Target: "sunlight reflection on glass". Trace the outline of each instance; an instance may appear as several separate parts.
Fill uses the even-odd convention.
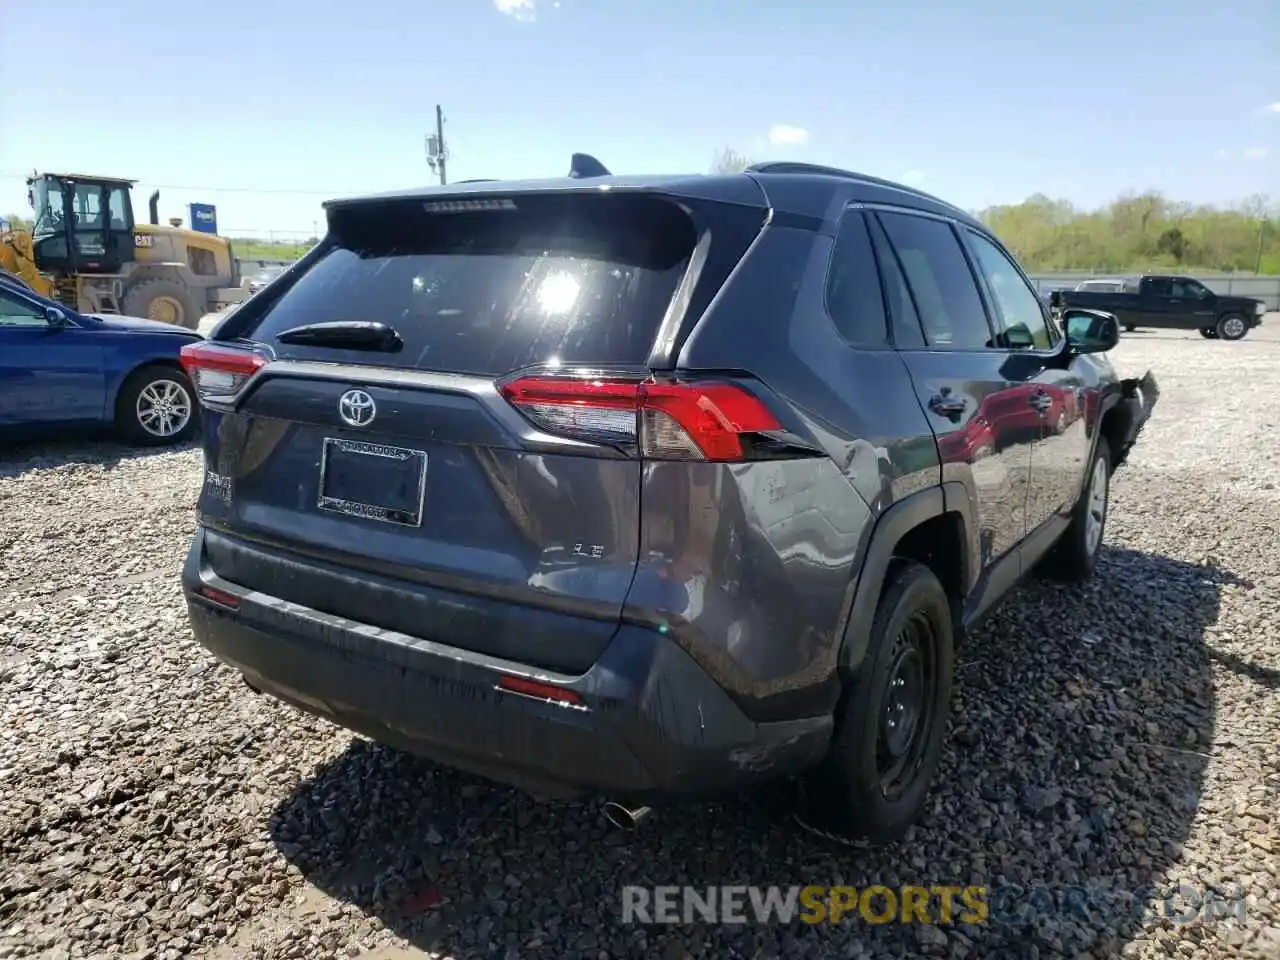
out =
[[[572,309],[580,291],[580,282],[568,273],[554,273],[545,278],[538,289],[537,300],[543,311],[550,314],[562,314]]]

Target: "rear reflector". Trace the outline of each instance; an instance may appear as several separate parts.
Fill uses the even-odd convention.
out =
[[[199,588],[199,594],[203,597],[221,606],[233,609],[238,609],[240,602],[239,598],[233,594],[208,586],[203,586]]]
[[[502,689],[511,692],[564,704],[577,706],[581,703],[579,695],[574,691],[554,685],[511,675],[502,675],[499,680],[498,686]]]
[[[201,402],[227,403],[232,401],[252,375],[267,363],[266,358],[252,350],[206,342],[200,342],[184,346],[180,352],[180,362],[193,383]]]
[[[590,442],[635,445],[643,458],[735,462],[745,458],[744,438],[750,434],[781,430],[779,422],[761,401],[738,385],[715,382],[664,383],[619,379],[533,376],[519,379],[501,387],[504,397],[538,426],[548,432]]]

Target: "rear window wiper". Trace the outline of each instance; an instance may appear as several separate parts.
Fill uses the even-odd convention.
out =
[[[403,348],[404,342],[396,330],[385,323],[368,321],[335,321],[301,325],[283,331],[275,337],[279,343],[386,352],[398,352]]]

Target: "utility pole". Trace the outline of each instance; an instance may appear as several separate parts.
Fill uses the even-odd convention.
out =
[[[1261,265],[1264,246],[1264,239],[1267,223],[1267,219],[1265,215],[1259,217],[1259,225],[1257,247],[1255,261],[1255,275],[1260,275]]]
[[[446,165],[448,153],[443,131],[444,119],[441,105],[436,104],[436,131],[434,135],[429,134],[426,138],[427,161],[432,170],[438,172],[440,185],[446,185]]]

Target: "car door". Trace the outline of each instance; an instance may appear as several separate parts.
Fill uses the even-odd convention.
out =
[[[92,333],[77,326],[73,318],[65,325],[50,323],[42,302],[6,288],[0,288],[0,425],[9,427],[99,420],[103,415],[105,392],[102,351],[93,341]]]
[[[1213,328],[1216,322],[1215,296],[1207,287],[1192,278],[1174,278],[1170,281],[1171,295],[1168,309],[1170,326],[1187,329]]]
[[[1012,398],[1010,416],[1033,436],[1026,516],[1029,535],[1056,516],[1065,516],[1073,506],[1084,477],[1090,451],[1085,416],[1085,381],[1074,365],[1063,368],[1054,362],[1062,337],[1033,288],[1014,260],[993,238],[970,228],[964,232],[991,300],[999,339],[1009,351],[1005,371],[1019,370],[1020,393]]]
[[[877,240],[885,249],[879,257],[898,346],[937,441],[943,481],[962,481],[970,495],[970,508],[976,527],[982,567],[978,606],[986,606],[985,597],[998,595],[1020,573],[1017,547],[1026,533],[1025,512],[1033,436],[1022,434],[1008,416],[1025,384],[1010,378],[1005,368],[1006,352],[995,347],[994,334],[978,284],[952,220],[900,208],[876,208]],[[904,319],[920,331],[919,346],[903,342]]]
[[[1172,280],[1167,277],[1145,277],[1140,282],[1140,295],[1135,318],[1136,322],[1163,328],[1176,326],[1176,313],[1182,309],[1181,301],[1175,297]],[[1120,317],[1122,322],[1126,322],[1128,318]]]

